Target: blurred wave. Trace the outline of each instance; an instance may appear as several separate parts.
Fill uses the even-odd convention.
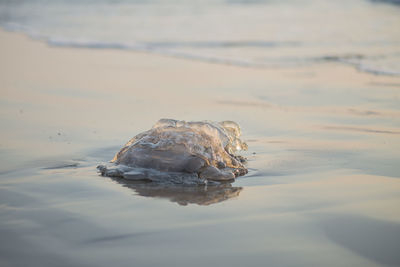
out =
[[[387,3],[391,4],[400,5],[400,0],[370,0],[373,2],[378,2]]]
[[[0,0],[0,26],[7,30],[23,32],[34,38],[42,40],[54,46],[143,51],[194,60],[256,68],[272,68],[299,67],[315,64],[333,63],[350,65],[361,71],[379,75],[400,75],[400,11],[396,5],[399,1],[355,0],[344,1],[298,0],[206,0],[202,1],[160,0],[145,1],[141,0],[98,0],[70,1],[24,0],[14,1]],[[395,4],[395,5],[375,5],[379,2]]]

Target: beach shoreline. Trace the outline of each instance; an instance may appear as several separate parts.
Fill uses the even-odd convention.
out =
[[[279,108],[279,104],[260,101],[251,89],[264,86],[282,88],[287,91],[291,84],[303,84],[310,87],[320,83],[326,87],[363,85],[364,86],[377,85],[382,87],[395,88],[399,85],[400,78],[388,76],[374,75],[356,71],[351,67],[333,63],[319,64],[299,68],[267,69],[259,69],[194,61],[149,53],[103,49],[52,47],[39,40],[32,40],[23,34],[0,31],[2,60],[1,69],[2,74],[1,81],[2,99],[5,103],[3,120],[10,122],[4,124],[3,139],[8,141],[2,148],[7,149],[11,146],[20,147],[32,145],[28,140],[33,134],[23,135],[22,124],[26,129],[43,128],[42,133],[35,133],[36,137],[44,135],[37,140],[39,145],[31,150],[40,152],[38,148],[49,141],[70,125],[82,127],[80,136],[86,135],[81,145],[94,137],[93,132],[105,132],[102,141],[115,139],[109,130],[120,128],[120,121],[112,118],[118,118],[135,125],[132,132],[147,128],[160,118],[166,117],[190,120],[217,119],[225,119],[202,114],[203,105],[248,105],[263,106],[274,105]],[[146,118],[137,120],[133,117],[140,110]],[[225,94],[224,88],[233,88],[233,94]],[[160,106],[163,112],[148,106],[153,104]],[[214,95],[212,90],[220,91],[220,95]],[[72,141],[72,136],[63,141]],[[21,125],[15,125],[15,121],[20,121]],[[16,137],[17,131],[21,136]],[[99,116],[105,120],[98,120]]]
[[[104,49],[53,47],[22,34],[0,30],[1,145],[0,184],[0,232],[3,236],[0,246],[1,263],[11,266],[137,266],[386,266],[400,264],[398,253],[400,216],[398,209],[400,182],[399,178],[400,142],[400,77],[377,75],[357,71],[353,67],[332,62],[292,68],[258,69],[188,60],[148,53]],[[210,188],[161,187],[102,177],[96,171],[97,164],[109,161],[131,137],[148,129],[162,117],[189,121],[208,120],[218,121],[231,120],[240,123],[243,139],[250,145],[247,153],[249,174],[239,178],[232,185]]]

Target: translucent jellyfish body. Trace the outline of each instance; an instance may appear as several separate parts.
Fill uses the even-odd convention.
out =
[[[246,174],[247,170],[243,164],[245,160],[242,156],[236,155],[238,151],[247,149],[247,145],[240,139],[241,132],[238,124],[232,121],[214,122],[209,121],[191,122],[180,121],[171,119],[161,119],[149,130],[135,136],[119,151],[111,161],[112,165],[100,165],[98,168],[103,176],[120,177],[132,180],[150,180],[155,182],[181,184],[204,184],[210,181],[232,181],[238,176]]]

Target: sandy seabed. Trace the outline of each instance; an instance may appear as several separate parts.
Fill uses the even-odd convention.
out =
[[[205,63],[151,54],[124,51],[60,48],[49,47],[43,42],[31,40],[20,34],[0,31],[0,44],[1,139],[0,146],[0,266],[295,266],[400,266],[400,152],[400,77],[370,75],[336,63],[316,64],[298,68],[262,69]],[[240,124],[249,147],[247,153],[249,174],[236,180],[234,184],[214,187],[167,187],[100,177],[95,168],[98,163],[110,160],[125,142],[138,133],[148,129],[160,118],[172,118],[191,121],[208,119],[213,121],[234,120]]]

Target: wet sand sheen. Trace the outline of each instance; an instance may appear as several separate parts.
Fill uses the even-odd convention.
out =
[[[399,101],[399,78],[369,75],[334,63],[316,67],[259,70],[187,61],[147,54],[108,50],[53,48],[18,34],[0,32],[0,57],[1,120],[3,127],[1,132],[0,221],[0,257],[7,266],[52,266],[56,263],[67,266],[160,266],[395,266],[400,264],[396,248],[400,247],[398,236],[400,217],[398,210],[400,181]],[[218,121],[233,119],[240,124],[249,147],[247,156],[249,173],[231,185],[210,188],[160,187],[147,183],[131,183],[99,176],[95,168],[98,163],[109,160],[130,137],[151,127],[152,123],[163,117],[196,120],[212,119]]]

